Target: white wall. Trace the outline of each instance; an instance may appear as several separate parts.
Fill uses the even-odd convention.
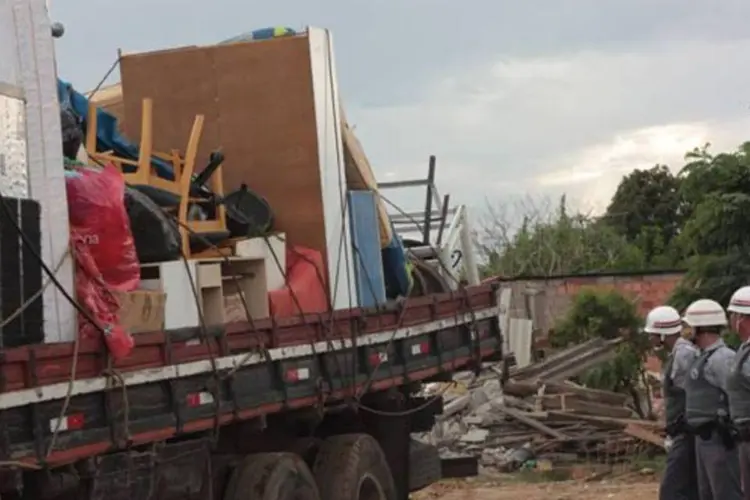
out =
[[[331,36],[328,30],[312,27],[308,29],[318,142],[318,150],[322,189],[328,256],[329,281],[334,310],[358,306],[355,287],[354,267],[349,228],[349,217],[346,198],[346,182],[341,129],[338,84],[336,75]]]
[[[13,11],[13,5],[8,0],[0,0],[0,192],[6,196],[26,198],[29,194],[26,152],[24,93],[20,78],[20,70],[17,55],[17,45],[14,34],[15,30]]]
[[[0,0],[0,82],[10,83],[16,90],[20,90],[25,101],[25,113],[21,112],[19,101],[11,102],[6,98],[0,112],[0,134],[16,136],[16,143],[11,143],[11,170],[7,169],[0,178],[0,191],[4,194],[21,197],[28,196],[41,202],[42,257],[49,267],[54,269],[65,258],[56,278],[69,293],[73,294],[73,264],[67,253],[69,233],[60,126],[60,114],[57,96],[53,40],[45,0]],[[54,286],[48,286],[44,293],[45,337],[46,342],[72,341],[77,332],[75,310]],[[19,142],[25,128],[26,146],[25,154],[19,151]],[[4,135],[0,140],[0,149],[4,147]]]

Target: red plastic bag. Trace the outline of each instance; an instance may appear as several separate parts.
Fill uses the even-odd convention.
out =
[[[269,303],[271,315],[275,317],[292,317],[304,313],[323,313],[328,311],[328,303],[326,289],[323,259],[321,252],[300,246],[295,246],[287,250],[287,286],[279,290],[269,292]]]
[[[85,237],[79,234],[76,229],[71,229],[71,246],[75,264],[75,275],[76,295],[80,305],[95,320],[96,324],[92,324],[88,317],[79,313],[79,338],[84,339],[99,338],[104,330],[104,340],[108,349],[115,360],[122,359],[129,355],[134,346],[133,338],[120,324],[118,314],[120,307],[119,302],[109,290],[98,268]]]
[[[111,289],[126,292],[137,289],[140,279],[140,267],[124,201],[125,184],[121,174],[114,166],[108,165],[102,171],[84,168],[73,172],[66,172],[66,185],[71,233],[75,233],[88,248],[104,281]]]

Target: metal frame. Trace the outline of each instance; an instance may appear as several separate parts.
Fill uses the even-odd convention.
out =
[[[422,245],[408,249],[415,256],[426,261],[435,260],[439,262],[439,271],[454,290],[458,287],[459,280],[463,277],[470,285],[480,284],[480,279],[472,239],[472,230],[466,205],[450,206],[450,194],[441,197],[435,184],[436,168],[436,158],[433,154],[429,159],[427,178],[377,183],[380,190],[424,186],[426,190],[425,207],[422,212],[412,212],[404,213],[394,212],[392,206],[389,215],[397,235],[402,237],[419,229],[422,235]],[[455,251],[460,250],[462,264],[459,269],[454,269],[452,258]],[[438,231],[433,240],[433,230]],[[459,274],[463,270],[463,276]]]

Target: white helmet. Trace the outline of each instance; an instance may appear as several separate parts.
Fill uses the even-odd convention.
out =
[[[684,312],[683,320],[689,327],[710,327],[725,326],[728,324],[726,314],[722,306],[716,301],[709,299],[699,299],[690,304]]]
[[[727,310],[730,312],[746,315],[750,315],[750,286],[743,286],[734,292],[730,300]]]
[[[682,320],[677,310],[669,306],[660,306],[651,310],[647,315],[644,329],[645,333],[661,335],[664,336],[677,334],[682,331]]]

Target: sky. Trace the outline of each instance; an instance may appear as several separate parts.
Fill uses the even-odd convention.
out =
[[[437,155],[437,189],[477,209],[508,204],[521,197],[554,199],[564,193],[571,204],[586,210],[603,211],[623,174],[661,162],[679,170],[685,151],[710,141],[716,150],[732,148],[750,137],[750,30],[750,3],[746,0],[525,0],[321,0],[260,1],[250,0],[51,0],[52,17],[66,26],[65,36],[56,43],[59,74],[83,90],[93,89],[116,58],[117,50],[137,52],[191,44],[210,44],[253,29],[284,25],[297,28],[311,25],[328,28],[333,32],[339,83],[346,110],[380,181],[426,177],[428,155]],[[409,196],[421,202],[423,193]]]

